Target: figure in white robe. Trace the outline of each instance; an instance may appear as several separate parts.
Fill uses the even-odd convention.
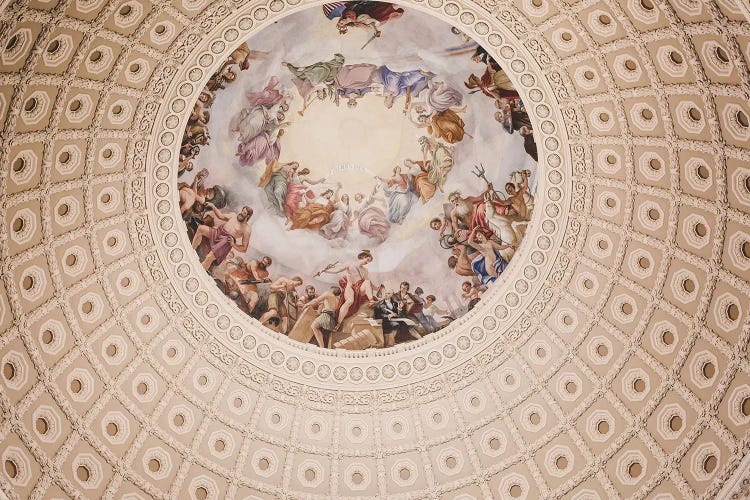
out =
[[[393,170],[394,175],[389,179],[386,180],[383,190],[388,201],[388,220],[392,223],[401,224],[419,197],[412,188],[410,181],[409,176],[401,173],[401,168],[397,166]]]
[[[368,237],[377,239],[382,243],[387,237],[390,228],[390,224],[385,212],[381,207],[376,205],[376,200],[375,196],[380,186],[379,182],[374,188],[372,193],[368,196],[358,193],[354,196],[353,211],[353,216],[357,223],[360,233]]]
[[[278,123],[275,111],[263,106],[257,106],[255,107],[242,109],[238,114],[234,116],[230,122],[230,132],[241,142],[245,143],[250,141],[255,137],[263,132],[267,131]]]
[[[320,232],[325,238],[330,240],[339,239],[345,239],[347,235],[350,222],[351,212],[348,195],[344,194],[334,205],[334,209],[331,213],[329,222],[320,228]]]
[[[443,82],[431,80],[428,83],[428,88],[425,97],[425,103],[427,107],[437,113],[443,112],[449,109],[453,109],[455,111],[459,111],[463,104],[463,94],[455,88],[449,86]]]

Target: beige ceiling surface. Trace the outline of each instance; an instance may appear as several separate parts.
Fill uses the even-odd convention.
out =
[[[508,69],[533,113],[540,139],[541,213],[508,272],[509,280],[475,313],[438,337],[374,354],[325,352],[266,333],[215,298],[185,240],[172,236],[175,194],[168,190],[176,175],[175,140],[203,83],[243,35],[298,7],[296,0],[267,2],[36,0],[7,3],[0,13],[0,457],[0,488],[11,498],[219,498],[392,497],[435,498],[714,498],[737,470],[750,445],[750,363],[747,356],[750,300],[750,26],[737,2],[674,0],[515,0],[402,2],[403,7],[429,10],[473,33]]]

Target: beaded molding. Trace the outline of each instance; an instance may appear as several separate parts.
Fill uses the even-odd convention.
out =
[[[549,83],[531,55],[508,29],[485,13],[459,7],[458,3],[432,0],[428,3],[408,2],[409,7],[427,12],[471,33],[504,67],[528,106],[540,150],[535,212],[531,227],[502,281],[486,293],[478,307],[446,328],[423,340],[382,350],[357,352],[323,350],[315,346],[301,344],[266,329],[231,305],[200,266],[187,238],[181,229],[176,187],[179,135],[201,90],[214,71],[235,47],[268,24],[297,11],[321,3],[273,0],[268,6],[249,6],[222,22],[193,49],[175,75],[158,112],[147,156],[146,197],[152,238],[165,244],[157,247],[161,263],[181,300],[197,323],[234,352],[258,368],[297,378],[301,375],[307,384],[338,387],[341,381],[371,389],[400,382],[397,376],[417,375],[409,382],[437,375],[435,369],[442,371],[455,366],[489,346],[515,323],[538,293],[555,261],[563,236],[571,200],[572,170],[559,108]]]

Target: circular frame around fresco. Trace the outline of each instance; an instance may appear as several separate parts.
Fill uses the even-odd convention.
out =
[[[437,17],[469,34],[501,64],[525,102],[534,127],[539,156],[537,175],[536,209],[529,230],[516,254],[503,274],[503,281],[491,287],[476,307],[443,329],[420,340],[383,349],[359,351],[331,350],[297,342],[267,329],[238,309],[214,284],[210,276],[204,272],[182,226],[176,187],[179,141],[195,101],[211,75],[234,49],[263,27],[289,14],[325,3],[274,0],[267,4],[250,4],[229,16],[201,39],[185,58],[166,91],[151,133],[153,139],[146,154],[146,203],[151,234],[157,244],[158,258],[176,293],[189,312],[184,322],[193,322],[258,370],[296,379],[302,376],[305,384],[330,388],[364,389],[401,385],[407,375],[409,383],[430,378],[467,360],[505,336],[518,337],[509,331],[533,302],[543,299],[540,294],[557,258],[567,224],[572,194],[572,166],[562,117],[549,81],[529,52],[502,23],[476,8],[464,8],[454,1],[431,0],[427,3],[411,0],[398,3]]]

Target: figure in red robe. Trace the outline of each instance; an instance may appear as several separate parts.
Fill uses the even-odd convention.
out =
[[[345,273],[339,281],[339,285],[343,293],[340,295],[336,313],[337,321],[335,331],[340,330],[345,319],[356,314],[360,307],[367,302],[374,305],[377,301],[374,297],[368,270],[365,268],[373,259],[372,253],[368,250],[362,250],[357,256],[357,261],[347,264],[332,263],[319,272],[315,276],[325,273],[336,274]]]

